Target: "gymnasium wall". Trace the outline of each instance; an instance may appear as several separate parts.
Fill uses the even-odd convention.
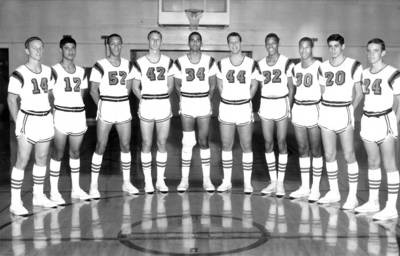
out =
[[[366,63],[365,50],[365,43],[373,37],[381,37],[387,42],[388,48],[387,62],[400,68],[400,1],[394,0],[231,0],[231,25],[227,28],[199,28],[204,38],[204,48],[210,50],[226,50],[226,35],[232,31],[237,31],[243,35],[243,50],[253,51],[253,57],[259,59],[265,54],[264,37],[269,32],[276,32],[281,38],[280,52],[290,57],[297,57],[297,41],[304,35],[318,38],[314,55],[327,58],[326,37],[332,33],[341,33],[346,39],[347,55],[358,59],[364,64]],[[164,35],[164,49],[175,50],[186,49],[187,36],[191,31],[186,27],[157,27],[158,4],[157,0],[30,0],[0,0],[0,48],[9,48],[9,57],[10,71],[25,61],[23,43],[26,38],[33,35],[40,35],[46,42],[44,62],[51,65],[59,60],[58,42],[63,34],[71,34],[79,42],[76,63],[85,66],[92,66],[95,61],[104,56],[104,46],[101,36],[115,32],[122,35],[125,43],[123,53],[124,57],[129,58],[131,49],[147,49],[146,35],[150,29],[159,29]]]

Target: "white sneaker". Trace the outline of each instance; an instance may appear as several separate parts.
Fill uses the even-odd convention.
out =
[[[13,202],[10,204],[10,208],[9,210],[11,214],[18,216],[25,216],[29,215],[29,214],[28,210],[24,207],[22,202],[21,201],[19,202]]]
[[[154,193],[154,189],[152,181],[150,182],[145,182],[145,186],[144,189],[145,193],[150,194]]]
[[[45,208],[55,208],[57,207],[57,203],[54,202],[47,198],[44,194],[40,193],[36,194],[33,194],[33,198],[32,203],[33,206],[37,206]]]
[[[358,201],[356,197],[348,197],[346,201],[341,208],[341,209],[346,210],[354,210],[358,205]]]
[[[209,178],[203,178],[203,189],[208,192],[211,193],[215,191],[215,186],[214,186]]]
[[[100,194],[98,189],[96,188],[90,188],[89,195],[91,199],[96,199],[94,200],[100,199]]]
[[[398,213],[396,208],[394,207],[385,207],[384,209],[378,212],[372,216],[373,220],[381,221],[398,218]]]
[[[285,192],[284,183],[282,182],[277,182],[276,191],[275,195],[278,197],[283,197],[285,196]]]
[[[160,179],[162,180],[157,180],[156,183],[156,189],[162,193],[168,193],[168,188],[164,181],[164,179]]]
[[[58,191],[55,191],[50,193],[50,200],[56,203],[56,204],[62,206],[60,205],[65,205],[66,203],[64,199],[63,199],[61,195]]]
[[[223,179],[223,182],[218,186],[217,191],[218,192],[224,192],[228,191],[232,189],[232,183],[229,181],[225,181],[225,179]]]
[[[272,182],[260,192],[262,193],[260,194],[266,195],[270,195],[276,193],[276,188],[277,190],[276,183],[277,182]]]
[[[247,186],[245,183],[244,188],[244,193],[247,194],[251,194],[253,192],[253,188],[251,184],[247,184]]]
[[[122,191],[123,191],[129,194],[138,194],[139,192],[139,190],[129,182],[124,182],[122,185]]]
[[[353,210],[357,213],[363,213],[378,212],[380,210],[380,206],[378,201],[367,201],[367,202],[358,207],[357,207]]]
[[[89,194],[88,194],[80,188],[76,189],[78,190],[72,190],[71,193],[71,198],[73,199],[86,200],[90,200],[91,198]]]
[[[311,191],[308,197],[308,201],[311,203],[313,203],[319,200],[320,198],[320,192],[317,190],[315,190],[311,189]]]
[[[187,190],[189,186],[188,179],[181,179],[180,183],[177,187],[177,191],[181,193],[187,191]]]
[[[300,187],[300,188],[295,191],[291,193],[290,193],[289,197],[292,199],[304,198],[308,198],[310,194],[310,190],[308,188],[301,186]]]
[[[338,191],[334,192],[330,190],[330,191],[327,192],[324,197],[321,198],[316,202],[320,204],[325,204],[336,203],[340,201],[340,193]]]

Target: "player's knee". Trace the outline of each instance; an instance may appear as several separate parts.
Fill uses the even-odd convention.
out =
[[[209,148],[208,138],[199,138],[198,142],[201,149],[204,149]]]
[[[305,157],[309,155],[309,147],[306,145],[299,145],[298,148],[298,152],[300,157]]]
[[[344,153],[344,157],[346,161],[346,162],[351,163],[356,161],[355,154],[353,150],[349,150],[342,152]]]
[[[158,140],[157,143],[158,150],[161,152],[166,152],[166,140]]]
[[[24,156],[22,157],[18,156],[15,164],[15,167],[21,170],[24,170],[26,167],[28,163],[29,159],[29,157]]]
[[[61,161],[62,158],[64,154],[64,151],[63,151],[58,150],[54,151],[52,155],[52,159],[56,160],[57,161]]]
[[[106,145],[107,144],[101,143],[97,143],[96,145],[95,152],[100,155],[103,155],[105,151]]]
[[[47,163],[47,154],[39,154],[41,153],[35,155],[35,164],[42,166],[45,166]]]
[[[70,150],[69,153],[69,157],[73,159],[77,159],[80,157],[80,153],[79,150]]]
[[[380,163],[379,159],[368,159],[368,168],[373,170],[381,168],[380,167]]]
[[[332,151],[325,151],[325,156],[326,162],[332,162],[336,160],[336,152]]]
[[[126,142],[124,143],[120,143],[120,147],[121,151],[126,153],[129,152],[130,152],[130,143]]]
[[[266,152],[270,152],[273,151],[273,145],[274,147],[273,142],[274,141],[265,141],[265,148]]]
[[[278,144],[279,152],[282,153],[287,153],[287,147],[286,140],[278,140]]]

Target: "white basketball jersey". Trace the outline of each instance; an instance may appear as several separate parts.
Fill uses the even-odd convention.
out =
[[[186,93],[208,93],[210,88],[209,87],[209,77],[216,75],[217,71],[216,63],[214,59],[206,54],[202,54],[199,63],[191,63],[187,55],[185,54],[177,59],[175,62],[175,67],[177,70],[175,77],[182,80],[181,92]]]
[[[20,106],[21,110],[36,112],[50,111],[50,106],[48,96],[48,90],[53,89],[54,81],[53,75],[50,67],[41,64],[41,73],[36,73],[32,71],[25,65],[20,65],[11,75],[9,81],[8,92],[19,95],[21,101]]]
[[[363,110],[370,112],[380,112],[392,108],[393,102],[393,95],[397,95],[400,94],[400,72],[395,68],[389,65],[388,65],[377,73],[371,73],[370,68],[365,69],[362,74],[363,80],[362,88],[365,96],[364,105]]]
[[[58,106],[67,107],[84,107],[84,105],[81,94],[81,89],[88,89],[88,83],[87,78],[85,74],[85,70],[79,66],[75,66],[75,73],[70,73],[65,70],[59,62],[52,67],[55,80],[53,91],[54,97],[54,104]]]
[[[259,68],[256,61],[246,56],[245,55],[241,64],[236,66],[232,64],[229,57],[225,58],[218,62],[218,66],[219,72],[217,73],[217,77],[222,80],[223,84],[222,94],[221,97],[226,100],[246,100],[250,99],[250,92],[251,80],[255,79],[259,81],[262,79]]]
[[[321,61],[315,60],[311,65],[306,68],[302,68],[301,62],[295,65],[292,71],[293,78],[293,82],[296,87],[296,92],[294,96],[295,100],[299,101],[308,102],[316,102],[320,101],[321,97],[321,88],[319,82],[320,69]]]
[[[148,58],[145,56],[140,57],[134,64],[134,67],[129,75],[129,78],[133,78],[141,81],[141,85],[142,89],[141,91],[142,95],[160,95],[168,93],[168,89],[167,78],[172,75],[174,75],[173,69],[173,60],[165,55],[161,55],[159,61],[155,63],[150,62]]]
[[[90,77],[90,81],[99,83],[100,96],[107,96],[116,97],[127,96],[129,93],[126,84],[127,76],[130,72],[131,67],[128,60],[121,58],[120,66],[113,66],[108,59],[104,58],[96,62],[92,69]]]
[[[361,63],[351,58],[346,57],[344,61],[340,65],[336,66],[332,66],[328,60],[321,64],[321,69],[322,75],[318,78],[320,78],[320,84],[324,86],[323,101],[332,102],[343,103],[347,102],[348,103],[352,103],[353,88],[355,83],[361,82],[362,70]]]
[[[291,69],[293,68],[294,64],[290,62],[288,58],[283,55],[279,55],[278,59],[273,66],[268,65],[266,57],[258,61],[258,66],[259,65],[263,79],[261,83],[262,88],[261,89],[261,96],[274,98],[275,97],[282,97],[288,94],[288,78],[292,77]]]

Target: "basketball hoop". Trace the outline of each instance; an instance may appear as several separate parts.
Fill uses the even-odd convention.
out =
[[[185,13],[189,21],[190,26],[189,26],[191,30],[197,30],[199,25],[199,21],[204,11],[205,10],[199,9],[187,9],[186,8]]]

